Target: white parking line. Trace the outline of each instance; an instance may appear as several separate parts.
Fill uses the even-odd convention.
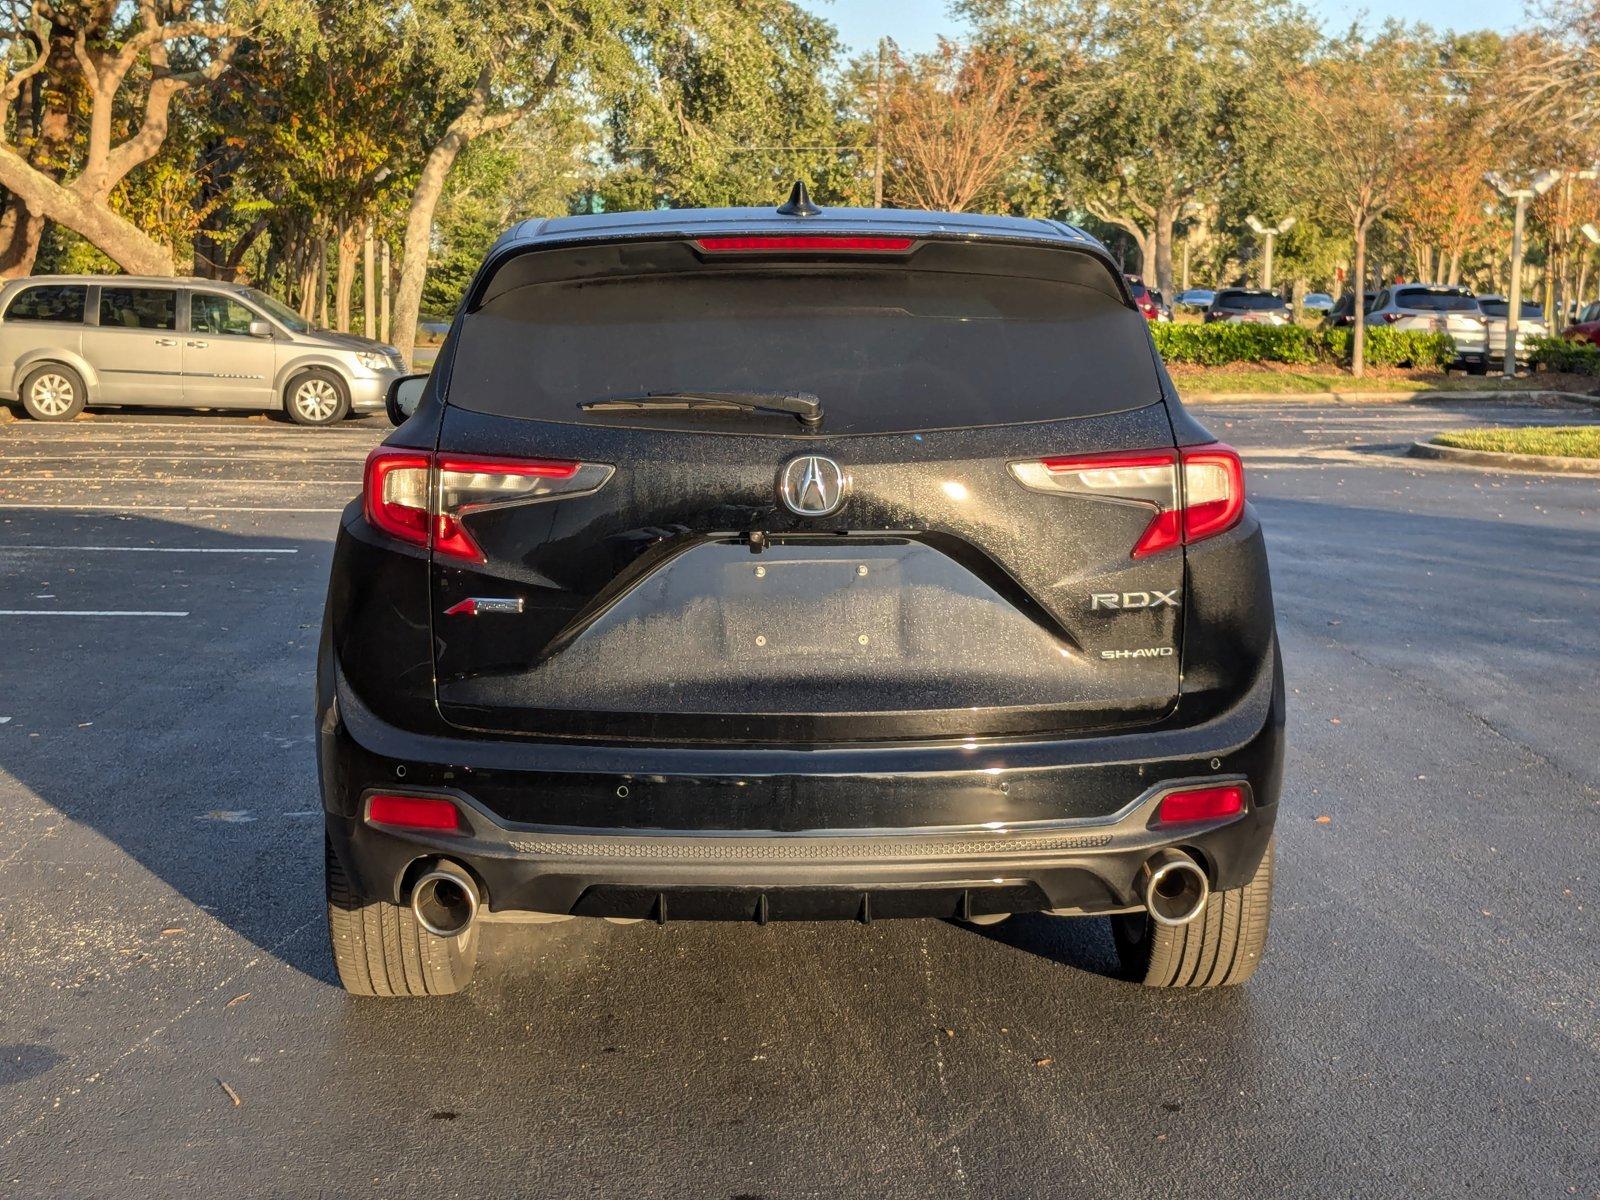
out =
[[[62,545],[0,545],[0,553],[57,552],[134,552],[157,553],[212,554],[248,554],[291,555],[299,553],[298,548],[264,548],[242,547],[211,548],[143,546]]]
[[[0,610],[0,616],[12,617],[33,616],[103,617],[185,618],[191,614],[186,611],[123,610]]]

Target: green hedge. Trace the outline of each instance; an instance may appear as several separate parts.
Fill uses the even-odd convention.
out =
[[[1352,330],[1345,328],[1310,329],[1295,325],[1274,326],[1247,324],[1182,324],[1158,323],[1150,326],[1157,348],[1166,362],[1214,366],[1235,363],[1270,362],[1304,365],[1319,363],[1349,363]],[[1454,344],[1449,335],[1395,330],[1381,325],[1367,328],[1366,363],[1371,366],[1411,366],[1421,369],[1437,369],[1449,364],[1455,357]]]
[[[1591,376],[1600,376],[1600,346],[1591,343],[1574,341],[1553,337],[1542,337],[1529,340],[1529,358],[1532,364],[1545,370]]]

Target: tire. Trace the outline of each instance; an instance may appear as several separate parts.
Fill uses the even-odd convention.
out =
[[[22,382],[20,393],[23,408],[31,418],[42,421],[70,421],[85,410],[87,393],[85,385],[80,375],[70,367],[55,363],[44,363],[30,370]]]
[[[312,370],[295,377],[285,390],[284,403],[285,412],[294,423],[309,426],[323,426],[335,424],[347,416],[350,409],[348,390],[344,382],[338,375],[326,370]]]
[[[1470,364],[1467,369],[1468,374],[1474,376],[1487,376],[1489,369],[1489,364],[1485,361],[1480,363]]]
[[[1274,844],[1271,840],[1252,878],[1243,886],[1225,891],[1213,891],[1202,915],[1185,926],[1161,926],[1143,912],[1112,917],[1117,950],[1127,977],[1151,987],[1209,988],[1242,984],[1252,976],[1264,952],[1268,935],[1274,867]]]
[[[428,933],[420,926],[410,908],[359,896],[352,887],[330,844],[325,843],[325,874],[328,922],[333,957],[342,986],[353,995],[391,997],[436,996],[458,993],[470,983],[476,962],[478,932],[476,924],[458,938],[444,939]]]

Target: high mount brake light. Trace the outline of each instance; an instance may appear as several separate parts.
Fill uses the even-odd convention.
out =
[[[693,244],[703,253],[716,254],[739,253],[845,253],[849,254],[904,253],[913,248],[916,240],[910,237],[831,235],[802,236],[742,235],[738,236],[714,236],[697,239]]]
[[[1117,503],[1141,505],[1152,509],[1151,519],[1129,553],[1132,558],[1139,558],[1218,535],[1233,527],[1241,518],[1244,502],[1243,468],[1237,452],[1219,442],[1175,451],[1161,450],[1050,458],[1009,464],[1014,477],[1031,490],[1088,496]]]
[[[608,465],[565,461],[436,454],[379,447],[368,456],[364,473],[364,511],[370,525],[411,546],[430,547],[436,555],[474,562],[483,562],[486,557],[461,520],[474,511],[593,493],[608,480],[614,469]]]

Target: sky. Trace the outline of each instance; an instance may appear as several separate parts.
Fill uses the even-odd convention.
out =
[[[958,36],[963,30],[948,14],[948,0],[800,0],[804,6],[830,19],[839,29],[844,40],[854,51],[870,50],[881,36],[892,36],[904,51],[915,52],[931,48],[939,35]],[[1390,17],[1424,22],[1438,28],[1460,30],[1490,28],[1504,31],[1519,23],[1522,8],[1518,0],[1375,0],[1359,5],[1330,0],[1303,0],[1330,30],[1341,30],[1365,15],[1364,24],[1377,24]]]

